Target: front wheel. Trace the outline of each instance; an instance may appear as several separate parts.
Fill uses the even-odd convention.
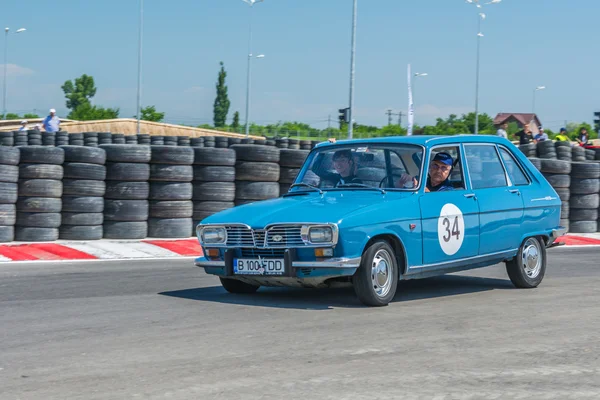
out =
[[[366,305],[371,306],[384,306],[389,304],[395,296],[399,277],[397,262],[394,251],[388,242],[381,240],[375,242],[367,248],[363,255],[360,266],[353,277],[353,284],[355,292],[361,302]]]
[[[227,292],[237,294],[249,294],[254,293],[258,290],[260,286],[249,284],[235,279],[219,278],[223,287],[224,287]]]
[[[516,257],[512,260],[506,263],[507,272],[512,283],[518,288],[535,288],[541,283],[545,274],[546,266],[546,249],[542,242],[537,237],[531,237],[526,239],[521,246]]]

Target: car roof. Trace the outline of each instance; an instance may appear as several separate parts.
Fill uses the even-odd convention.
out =
[[[334,143],[324,142],[318,144],[317,147],[346,145],[373,144],[406,144],[419,145],[429,147],[450,143],[492,143],[505,144],[510,143],[508,140],[497,136],[487,135],[475,135],[471,134],[467,135],[461,135],[435,136],[424,135],[412,136],[394,136],[375,138],[363,139],[341,140]]]

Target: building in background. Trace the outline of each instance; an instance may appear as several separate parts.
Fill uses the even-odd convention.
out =
[[[525,125],[529,125],[533,135],[535,136],[539,131],[538,127],[543,125],[540,120],[536,114],[528,113],[498,113],[494,119],[494,124],[496,128],[505,123],[509,124],[514,121],[518,126],[521,130]]]

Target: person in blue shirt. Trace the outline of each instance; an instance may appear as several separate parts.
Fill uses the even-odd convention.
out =
[[[445,152],[441,152],[436,154],[430,166],[426,184],[425,192],[450,191],[455,189],[449,181],[449,177],[453,167],[453,160],[452,156]],[[418,187],[418,179],[414,178],[407,174],[404,174],[399,180],[396,186],[401,188],[405,188],[407,184],[410,184],[412,179],[412,187]]]
[[[50,115],[49,115],[43,120],[42,125],[45,131],[48,132],[58,132],[60,129],[60,120],[56,115],[56,110],[54,109],[50,109]]]

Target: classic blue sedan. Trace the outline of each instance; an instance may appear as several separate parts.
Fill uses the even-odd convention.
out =
[[[224,288],[231,293],[253,293],[261,286],[327,287],[341,283],[351,283],[361,303],[371,306],[385,306],[394,298],[399,280],[415,279],[504,263],[511,281],[517,288],[535,288],[542,282],[546,267],[546,251],[566,230],[560,226],[561,199],[545,178],[515,146],[505,139],[488,136],[461,135],[440,137],[425,136],[384,138],[321,143],[311,151],[290,190],[279,198],[241,206],[211,216],[197,225],[197,235],[205,255],[196,260],[196,265],[219,277]]]

